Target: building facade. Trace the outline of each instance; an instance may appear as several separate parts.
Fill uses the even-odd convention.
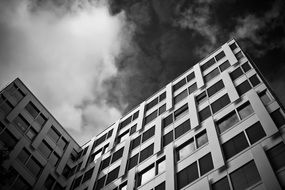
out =
[[[200,190],[263,189],[272,190],[285,189],[285,120],[284,109],[252,61],[247,57],[234,40],[230,40],[156,93],[81,147],[74,140],[18,78],[1,91],[0,108],[0,147],[8,153],[9,158],[2,163],[9,176],[3,189],[31,189],[118,190],[165,190]]]

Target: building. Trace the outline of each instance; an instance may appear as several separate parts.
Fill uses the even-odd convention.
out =
[[[18,78],[1,91],[0,116],[1,121],[0,142],[1,147],[9,152],[9,158],[2,163],[12,177],[8,177],[8,182],[4,189],[36,189],[117,190],[151,190],[182,190],[261,189],[276,190],[285,188],[285,120],[284,109],[254,64],[243,52],[234,40],[230,40],[156,93],[81,147],[76,142],[44,107]]]

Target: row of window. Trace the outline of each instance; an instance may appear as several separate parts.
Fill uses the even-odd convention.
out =
[[[160,102],[164,100],[166,97],[166,92],[163,92],[162,94],[157,97],[147,104],[146,103],[145,110],[146,111],[147,111],[156,105]]]
[[[206,62],[202,65],[201,66],[201,70],[204,71],[220,60],[225,57],[225,55],[224,51],[219,52],[216,56],[215,56]]]
[[[127,118],[119,124],[119,128],[120,130],[124,128],[126,126],[133,121],[138,118],[139,112],[138,110],[137,112],[136,112],[132,115]]]
[[[180,80],[180,81],[173,85],[173,87],[172,87],[174,92],[176,91],[183,86],[188,82],[192,81],[195,77],[195,73],[193,72],[190,73],[190,74],[186,76],[187,77]]]
[[[189,112],[188,108],[188,104],[186,104],[182,106],[172,113],[163,119],[162,124],[163,124],[163,128],[167,128],[166,127],[174,122],[174,120],[177,120],[181,118]]]
[[[166,111],[166,104],[163,104],[161,107],[154,111],[150,114],[145,117],[144,120],[144,125],[148,124],[150,122],[155,119],[158,115],[160,115]]]

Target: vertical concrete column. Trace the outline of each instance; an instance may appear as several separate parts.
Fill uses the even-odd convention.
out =
[[[170,145],[166,146],[165,150],[166,160],[166,164],[167,168],[166,173],[166,190],[174,190],[175,188],[175,175],[174,158],[174,154],[173,147],[170,143]]]
[[[144,118],[145,110],[145,101],[141,103],[139,107],[139,115],[137,121],[137,131],[140,131],[143,127]]]
[[[222,152],[221,147],[218,136],[217,132],[215,128],[215,124],[212,118],[210,119],[208,119],[206,123],[205,122],[206,126],[207,135],[208,139],[210,148],[213,161],[214,165],[214,168],[217,169],[225,165],[225,163]]]
[[[100,166],[102,160],[102,156],[100,156],[96,161],[92,175],[92,176],[89,183],[88,190],[93,190],[95,183],[97,180],[97,176],[99,176],[99,172]]]
[[[127,188],[128,190],[132,190],[135,189],[135,181],[136,167],[132,168],[128,173],[127,182]]]
[[[210,187],[209,182],[207,176],[197,182],[189,188],[186,190],[190,189],[188,190],[210,190]]]
[[[96,138],[93,138],[88,144],[88,148],[87,152],[84,157],[83,160],[80,170],[81,170],[86,167],[86,165],[88,161],[90,154],[92,154],[91,149],[92,151],[92,147],[94,143],[94,139]]]
[[[223,82],[228,94],[231,101],[232,102],[236,101],[239,97],[238,93],[231,79],[229,74],[227,73],[229,72],[223,72],[222,74],[221,72],[221,77]]]
[[[113,128],[113,132],[111,138],[110,137],[110,142],[108,148],[108,150],[114,149],[112,148],[115,146],[117,134],[119,129],[120,120],[119,119],[116,123],[115,122],[111,128]]]
[[[170,82],[166,87],[166,111],[167,111],[173,108],[173,95],[172,86],[172,82]]]
[[[231,65],[233,65],[237,63],[238,61],[237,59],[230,48],[228,44],[224,44],[222,47],[223,50],[225,54]]]
[[[72,141],[71,140],[68,144],[68,145],[65,151],[62,156],[62,158],[59,163],[57,169],[56,167],[56,171],[58,174],[62,174],[62,172],[68,160],[73,149],[74,145]]]
[[[195,98],[193,94],[190,94],[190,96],[188,96],[188,107],[190,111],[189,110],[189,114],[190,120],[191,128],[197,128],[195,127],[199,126],[199,120],[197,108],[196,102]]]
[[[49,116],[48,119],[42,128],[42,129],[36,137],[32,143],[32,147],[35,149],[37,149],[40,144],[45,137],[45,136],[50,128],[51,128],[52,122],[52,120]]]
[[[193,66],[193,68],[195,75],[197,87],[198,89],[204,86],[204,82],[203,77],[200,66],[201,65],[197,64]]]
[[[267,157],[260,143],[259,145],[254,146],[251,150],[255,163],[261,178],[267,190],[268,189],[280,190],[282,189],[278,181]]]
[[[266,109],[262,102],[257,94],[254,89],[251,89],[247,94],[248,99],[255,113],[259,119],[260,122],[267,136],[270,136],[278,132],[278,129],[272,119],[270,115]]]
[[[157,152],[161,151],[162,143],[161,145],[162,141],[162,118],[160,114],[156,119],[155,122],[155,134],[154,149],[154,154],[159,153]]]
[[[130,143],[131,141],[130,139],[132,138],[128,137],[125,141],[125,144],[123,154],[121,163],[118,177],[119,178],[124,175],[126,170],[128,158],[129,156]]]

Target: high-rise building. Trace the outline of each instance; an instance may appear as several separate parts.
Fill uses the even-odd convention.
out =
[[[81,147],[75,141],[18,78],[1,91],[0,108],[0,145],[2,154],[6,153],[9,157],[1,163],[6,170],[6,177],[4,189],[49,189],[58,190],[62,189],[91,190],[131,190],[135,189],[142,190],[218,190],[263,189],[272,190],[285,189],[285,119],[284,109],[252,61],[247,57],[234,40],[230,40],[156,93]]]

